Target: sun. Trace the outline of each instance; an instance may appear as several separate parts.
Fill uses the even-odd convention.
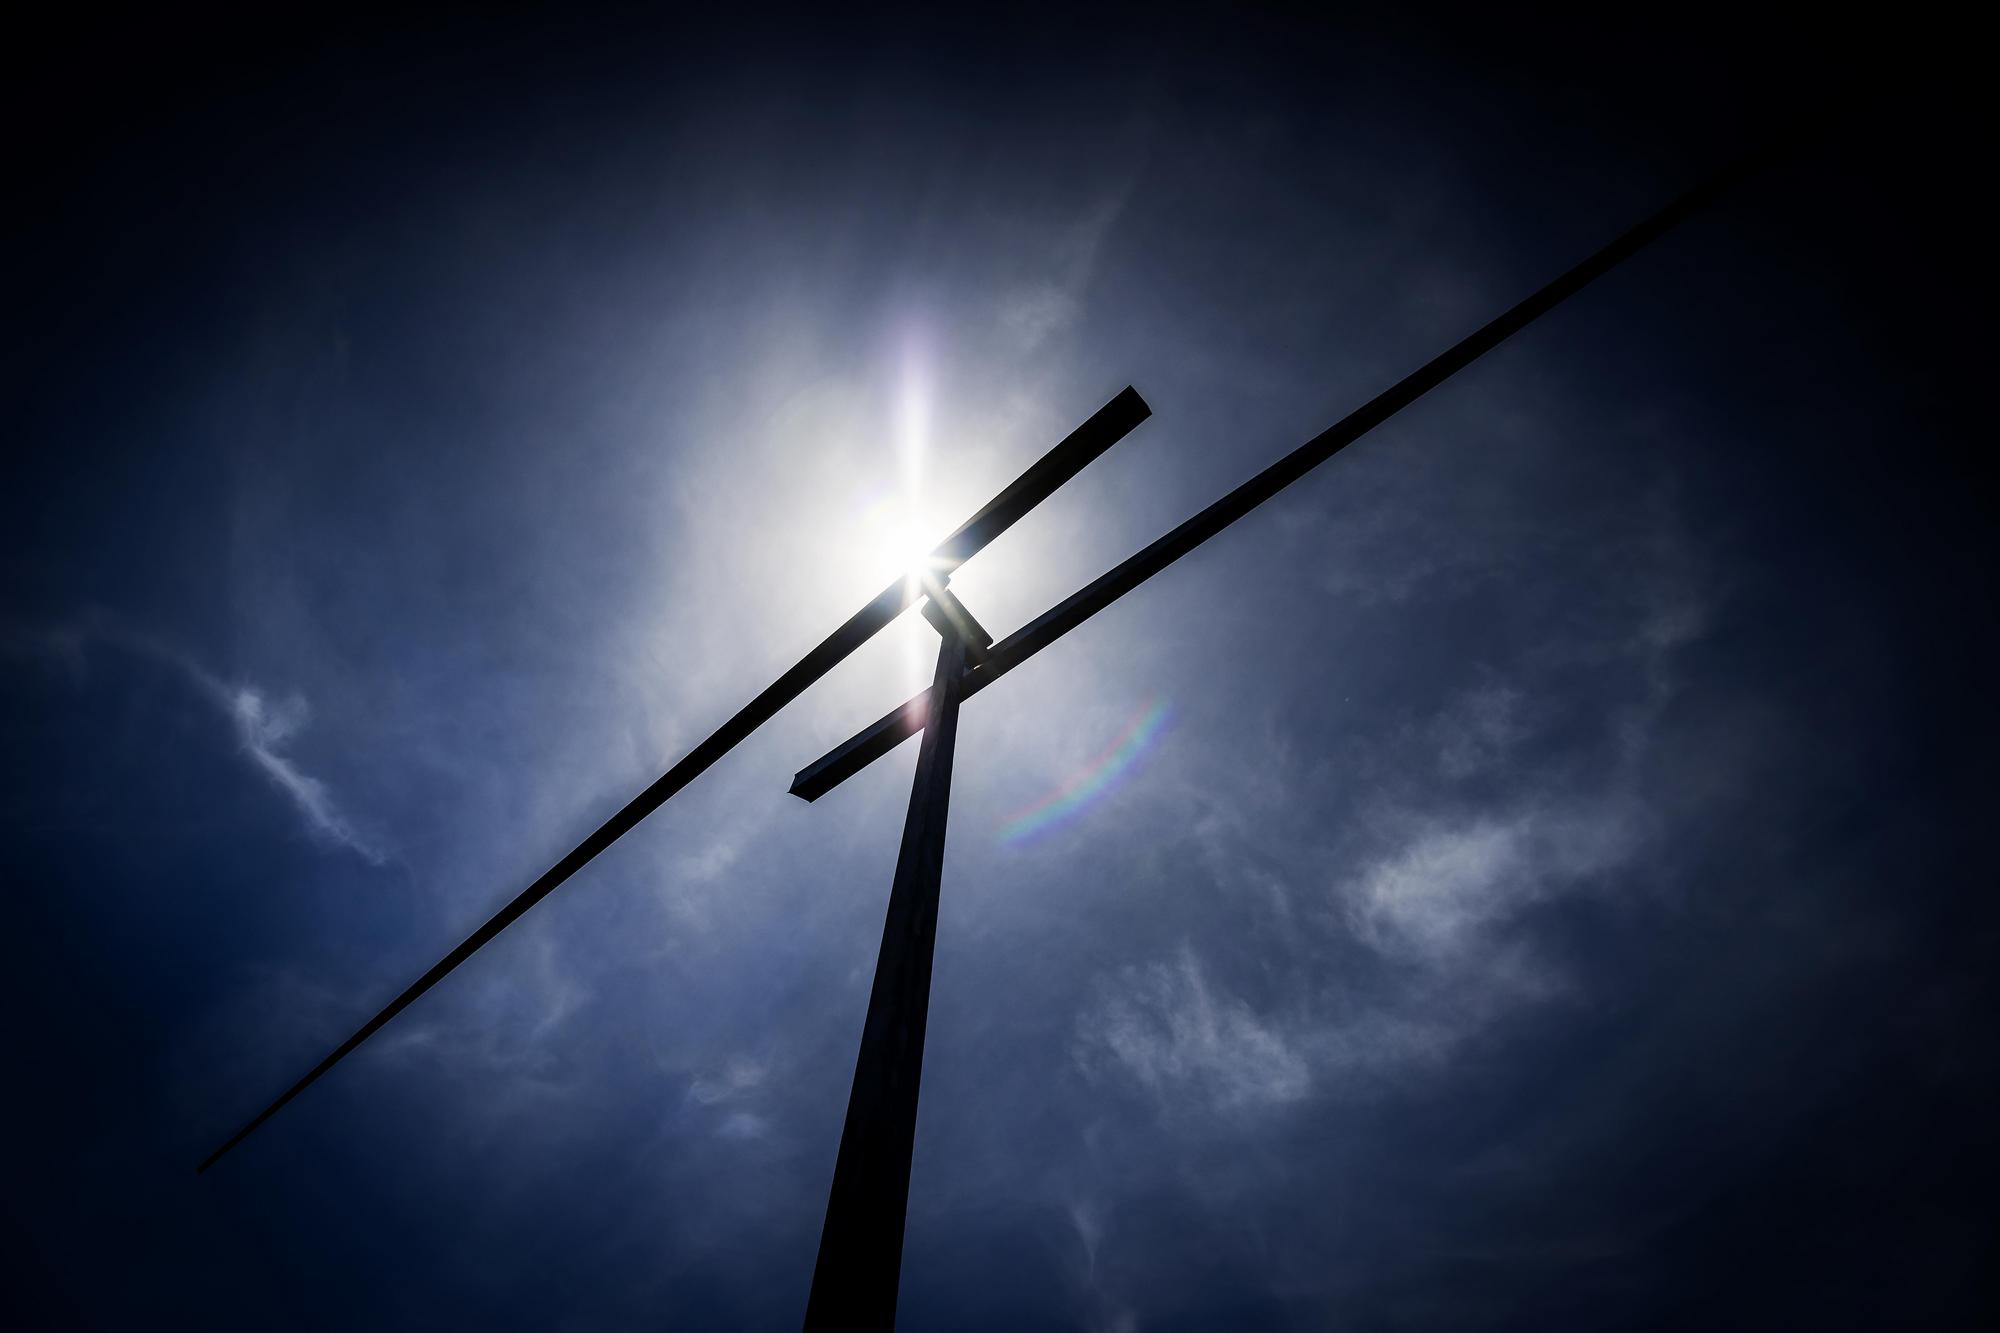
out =
[[[858,558],[867,565],[867,579],[872,585],[900,576],[916,577],[929,554],[952,529],[942,512],[912,497],[893,493],[869,505],[860,517],[855,544]]]
[[[901,579],[910,602],[921,596],[917,581],[931,552],[955,526],[943,511],[897,489],[863,506],[841,545],[841,559],[848,569],[842,580],[873,593]],[[922,688],[930,679],[937,638],[919,623],[915,631],[906,625],[892,636],[902,645],[895,654],[900,680],[896,688],[909,693]]]

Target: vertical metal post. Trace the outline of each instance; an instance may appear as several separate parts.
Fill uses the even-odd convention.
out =
[[[960,633],[943,633],[924,733],[805,1318],[806,1330],[891,1330],[894,1322],[938,912],[956,728],[967,645]]]

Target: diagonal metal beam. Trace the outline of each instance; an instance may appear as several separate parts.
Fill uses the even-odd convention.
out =
[[[207,1169],[408,1006],[720,758],[891,621],[921,593],[916,580],[899,578],[488,920],[273,1102],[236,1132],[199,1165],[197,1174]],[[927,560],[928,569],[947,574],[963,564],[1150,415],[1150,408],[1130,385],[1045,454],[934,549]]]
[[[1789,151],[1797,142],[1789,137],[1736,162],[1701,183],[1373,399],[988,650],[985,660],[966,672],[960,697],[968,698],[1160,571],[1211,539],[1441,383]],[[926,690],[797,773],[790,792],[812,802],[923,728],[931,691]]]

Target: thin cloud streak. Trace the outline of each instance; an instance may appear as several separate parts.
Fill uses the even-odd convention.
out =
[[[283,751],[310,723],[312,710],[303,696],[295,692],[276,699],[266,690],[251,683],[232,683],[215,674],[190,655],[153,636],[124,625],[104,611],[92,609],[65,626],[20,636],[31,648],[65,663],[74,675],[82,676],[87,648],[95,642],[173,668],[229,722],[239,749],[254,767],[289,798],[310,837],[321,845],[345,848],[376,867],[388,864],[392,854],[376,838],[360,830],[340,807],[324,781],[305,772]]]

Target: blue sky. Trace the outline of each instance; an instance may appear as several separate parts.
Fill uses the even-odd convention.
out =
[[[1539,33],[1409,20],[1077,31],[1070,45],[919,27],[743,33],[570,20],[59,35],[22,104],[60,113],[77,70],[115,90],[30,157],[49,207],[14,222],[4,642],[7,977],[24,1327],[784,1328],[802,1313],[915,751],[911,745],[810,807],[785,794],[793,771],[927,681],[933,631],[905,616],[198,1181],[209,1148],[883,585],[908,539],[939,536],[1127,382],[1155,415],[953,580],[982,622],[1005,634],[1635,221],[1839,75],[1839,44],[1634,28]],[[1948,89],[1874,114],[1656,246],[965,707],[900,1299],[905,1328],[1953,1326],[1990,1309],[1990,771],[1991,499],[1970,471],[1969,202],[1954,173]],[[1006,833],[1158,706],[1170,720],[1082,812],[1030,841]]]

